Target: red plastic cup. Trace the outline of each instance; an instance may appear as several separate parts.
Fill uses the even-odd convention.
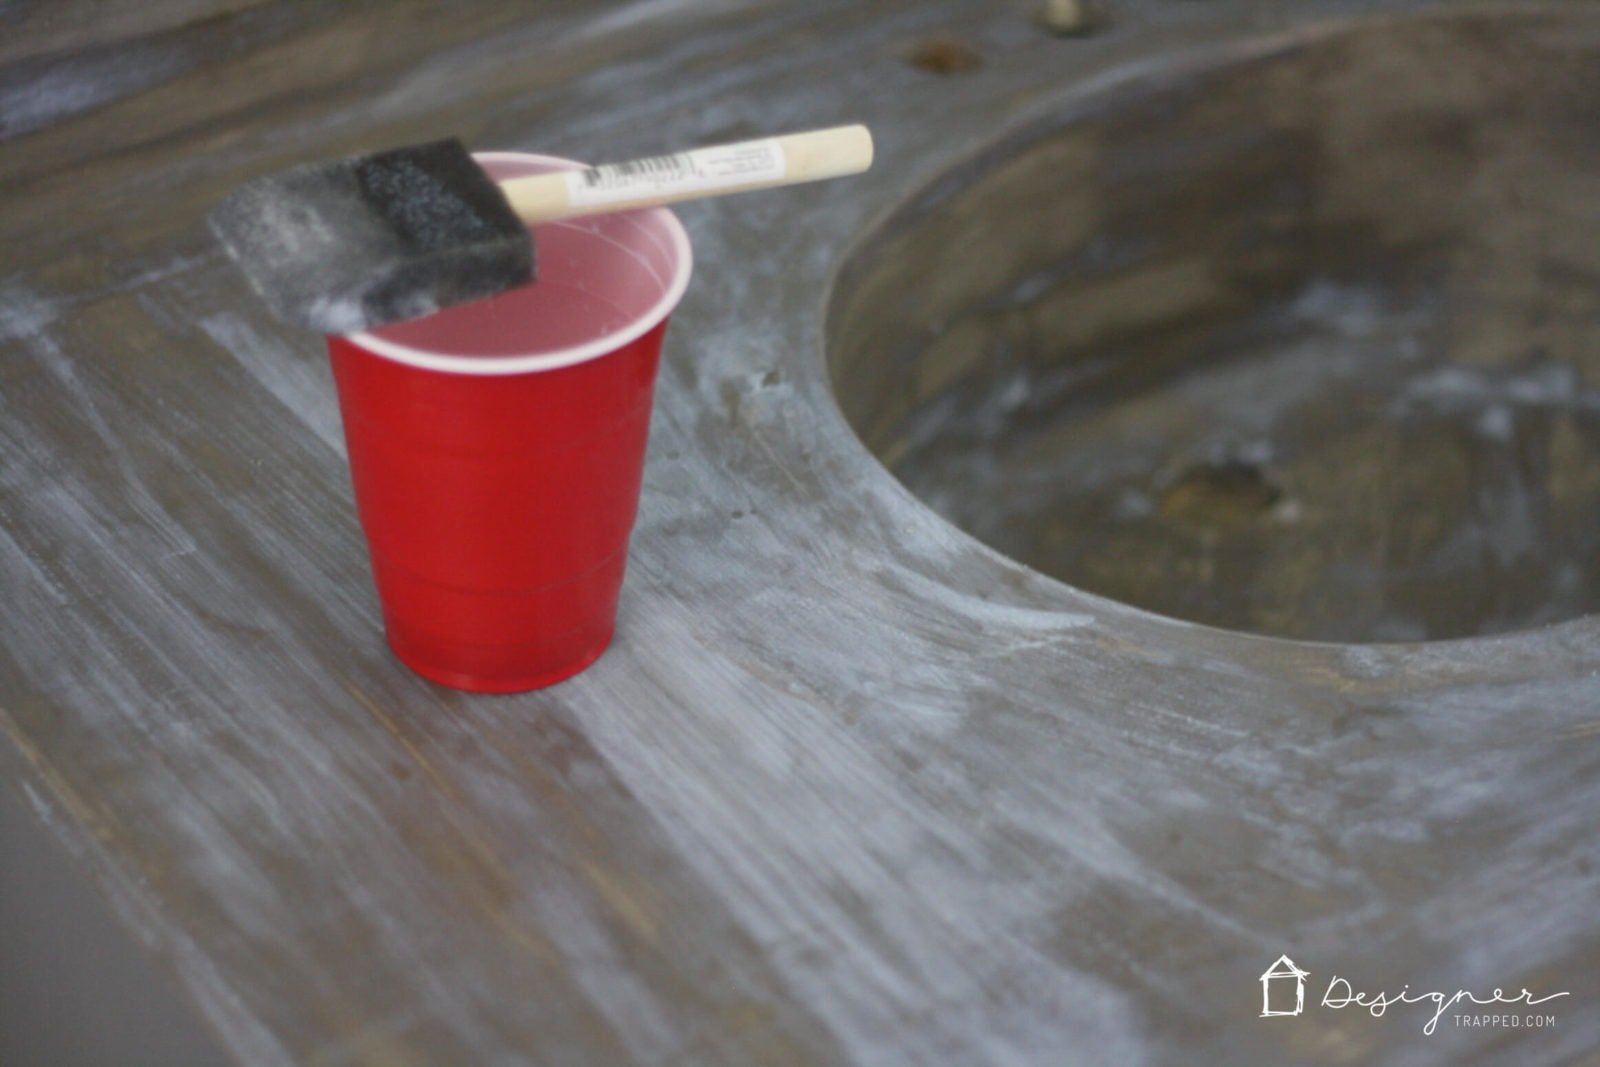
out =
[[[658,356],[668,318],[687,286],[692,260],[687,234],[670,210],[652,209],[543,225],[537,230],[538,281],[505,294],[362,334],[327,339],[348,448],[356,504],[368,544],[389,645],[418,674],[447,686],[481,692],[515,692],[552,685],[590,666],[610,643],[639,494]],[[568,160],[527,154],[491,153],[475,157],[494,177],[504,178],[581,166]]]

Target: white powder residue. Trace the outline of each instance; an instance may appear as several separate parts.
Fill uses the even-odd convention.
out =
[[[335,388],[326,361],[295,351],[281,339],[260,333],[247,321],[232,312],[217,312],[201,318],[198,324],[204,333],[229,354],[274,397],[299,418],[324,443],[342,457],[346,454]]]

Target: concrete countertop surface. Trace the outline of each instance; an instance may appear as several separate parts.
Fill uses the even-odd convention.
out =
[[[1600,625],[1593,617],[1500,637],[1406,645],[1311,644],[1260,638],[1164,619],[1078,591],[1005,558],[948,524],[899,486],[850,431],[831,393],[824,357],[829,280],[864,232],[943,171],[1111,73],[1332,20],[1403,15],[1419,3],[1126,0],[1088,37],[1044,34],[1026,3],[662,0],[609,4],[266,3],[170,0],[120,9],[74,0],[0,10],[0,641],[0,774],[24,788],[136,938],[166,965],[239,1063],[1557,1063],[1600,1049],[1595,827],[1600,817]],[[386,650],[350,492],[337,407],[321,341],[281,327],[251,296],[204,231],[204,211],[241,180],[298,162],[456,133],[471,145],[599,160],[855,120],[874,128],[878,163],[861,179],[683,207],[697,271],[668,335],[616,642],[590,671],[542,693],[478,698],[414,677]],[[1425,1029],[1433,1004],[1328,1008],[1323,993],[1337,975],[1365,994],[1553,993],[1551,1027]],[[1303,1015],[1262,1019],[1263,974],[1284,954],[1309,974]],[[935,34],[970,48],[977,65],[941,75],[906,60]]]

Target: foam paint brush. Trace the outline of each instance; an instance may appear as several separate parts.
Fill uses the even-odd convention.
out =
[[[534,280],[536,260],[530,226],[576,216],[628,210],[754,189],[790,185],[861,172],[872,163],[872,140],[865,127],[856,125],[724,145],[584,169],[561,171],[498,182],[488,177],[458,140],[448,139],[329,162],[305,165],[245,183],[211,212],[210,226],[267,304],[285,321],[324,333],[344,334],[416,317],[511,289]]]

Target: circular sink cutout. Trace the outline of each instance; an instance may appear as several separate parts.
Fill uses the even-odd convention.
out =
[[[1600,14],[1544,12],[1435,16],[1349,25],[1144,72],[1065,106],[933,183],[868,238],[840,272],[829,316],[830,369],[840,408],[866,445],[907,488],[962,529],[1021,562],[1083,589],[1167,616],[1287,638],[1353,642],[1425,640],[1497,633],[1584,615],[1600,608]]]

